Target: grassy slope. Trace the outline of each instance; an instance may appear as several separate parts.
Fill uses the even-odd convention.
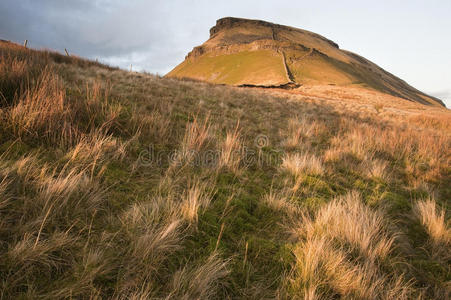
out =
[[[186,77],[222,84],[237,85],[247,84],[254,85],[278,85],[287,83],[287,79],[281,55],[272,50],[261,50],[257,51],[244,51],[239,53],[214,56],[204,55],[194,61],[186,60],[167,75],[170,77],[177,77],[181,78]]]
[[[297,61],[296,58],[300,55],[296,53],[290,53],[293,58],[294,56],[293,62],[289,66],[295,78],[295,81],[304,84],[322,84],[349,85],[358,83],[356,79],[333,65],[319,56],[315,55],[308,55],[308,51],[301,53],[307,56],[302,59],[303,55]]]
[[[449,214],[433,219],[437,211],[415,209],[417,201],[433,197],[438,206],[448,208],[451,195],[449,139],[450,117],[448,112],[418,109],[419,114],[395,113],[384,107],[368,110],[307,99],[170,79],[112,69],[94,63],[2,44],[0,49],[2,74],[1,91],[4,96],[0,112],[0,215],[1,256],[0,261],[1,295],[5,298],[65,298],[70,297],[139,298],[246,298],[303,297],[308,294],[365,298],[362,290],[369,290],[369,283],[349,274],[362,274],[381,283],[373,292],[381,297],[384,291],[393,291],[394,298],[421,296],[425,298],[444,297],[450,277],[449,256]],[[342,214],[352,222],[375,211],[384,215],[380,231],[398,237],[386,255],[370,259],[362,244],[353,242],[344,231],[335,236],[332,231],[304,232],[305,224],[315,229],[328,203],[340,207],[333,199],[351,191],[358,191],[365,209],[356,207],[357,215]],[[316,257],[346,257],[331,275],[323,269],[305,269],[306,251],[317,249]],[[190,152],[219,154],[213,164],[192,156]],[[315,248],[321,237],[334,242],[326,247]],[[149,155],[150,149],[160,154],[161,162]],[[371,239],[383,239],[377,234],[369,233]],[[401,289],[391,283],[398,279]],[[320,284],[310,278],[323,278]],[[338,282],[349,282],[347,289]],[[358,230],[362,221],[353,226]]]

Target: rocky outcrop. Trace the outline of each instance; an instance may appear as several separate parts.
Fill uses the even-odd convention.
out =
[[[288,42],[281,42],[270,40],[259,40],[246,44],[239,44],[223,45],[214,47],[200,46],[195,47],[185,58],[192,60],[205,54],[209,54],[214,56],[228,54],[238,53],[246,50],[250,51],[263,50],[286,51],[290,50],[297,51],[309,51],[310,49],[302,45]]]

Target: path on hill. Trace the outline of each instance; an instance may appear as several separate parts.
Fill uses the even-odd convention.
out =
[[[283,61],[283,62],[285,69],[286,75],[290,82],[291,83],[295,83],[295,79],[291,71],[290,70],[286,61],[286,56],[284,51],[282,50],[281,50]]]
[[[289,84],[296,84],[295,79],[292,73],[289,68],[286,60],[286,56],[283,50],[276,49],[278,50],[275,50],[279,53],[281,53],[286,75],[289,82]],[[277,34],[275,28],[271,28],[272,30],[272,39],[275,41],[277,41]]]
[[[297,59],[294,60],[296,61],[300,61],[306,58],[312,54],[314,49],[315,48],[310,48],[309,52],[304,55],[301,57]]]

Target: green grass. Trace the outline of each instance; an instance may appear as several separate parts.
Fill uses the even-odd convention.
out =
[[[215,56],[205,55],[200,57],[193,61],[187,60],[178,66],[166,76],[184,78],[185,77],[198,79],[220,84],[239,85],[247,84],[250,85],[279,85],[288,82],[286,75],[281,54],[271,50],[259,50],[257,51],[246,51],[225,55],[219,55]]]

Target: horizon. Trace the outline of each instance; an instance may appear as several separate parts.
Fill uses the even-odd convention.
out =
[[[179,1],[149,3],[141,0],[126,4],[109,0],[66,2],[46,0],[38,4],[28,0],[21,3],[7,0],[0,4],[0,39],[21,43],[27,38],[29,47],[54,49],[62,53],[66,47],[71,53],[127,69],[132,65],[133,70],[163,75],[180,63],[192,48],[201,44],[209,38],[209,29],[215,25],[216,20],[228,16],[266,21],[312,31],[337,43],[341,48],[361,55],[418,89],[443,101],[447,107],[451,107],[451,58],[451,40],[443,38],[451,34],[451,20],[445,17],[451,13],[451,3],[444,1],[434,1],[430,4],[402,1],[391,5],[388,11],[386,2],[363,4],[357,1],[327,4],[323,1],[315,4],[283,1],[277,5],[268,1],[256,2],[243,4],[237,1],[230,1],[226,4],[198,0],[190,4]]]

